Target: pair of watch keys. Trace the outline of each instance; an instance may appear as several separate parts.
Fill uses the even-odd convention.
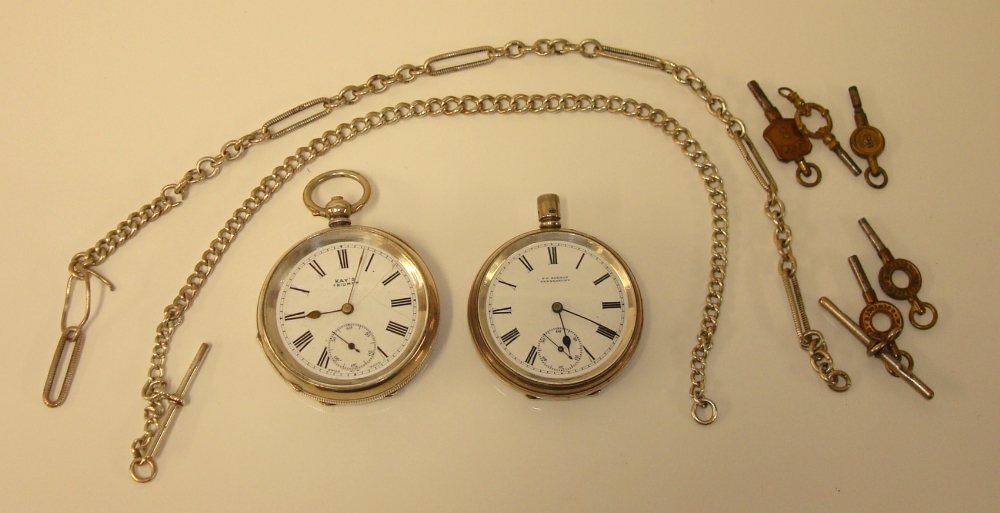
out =
[[[302,199],[313,215],[328,218],[330,227],[305,238],[284,254],[268,274],[258,301],[258,339],[272,365],[294,389],[325,404],[361,403],[391,396],[412,379],[425,364],[437,332],[440,309],[438,292],[428,267],[412,247],[398,237],[378,229],[351,224],[351,215],[362,209],[372,194],[368,180],[356,171],[336,170],[317,175],[305,188]],[[561,228],[558,198],[554,193],[538,197],[539,229],[519,235],[502,245],[487,259],[474,280],[468,303],[468,320],[479,354],[497,376],[531,398],[568,399],[597,393],[622,371],[637,348],[642,326],[642,301],[635,279],[622,257],[602,242],[584,233]],[[338,177],[353,179],[363,186],[362,197],[353,204],[338,195],[321,208],[311,197],[319,183]]]
[[[781,162],[793,162],[797,163],[796,179],[804,187],[813,187],[821,181],[822,174],[818,166],[803,159],[813,149],[809,138],[822,140],[852,172],[856,176],[864,175],[865,180],[872,188],[882,189],[888,184],[888,174],[878,165],[877,158],[884,150],[885,142],[882,132],[869,124],[856,85],[849,88],[857,128],[850,135],[850,145],[855,154],[866,159],[869,165],[863,172],[841,145],[832,132],[833,122],[828,110],[819,104],[804,102],[793,89],[785,87],[779,88],[779,94],[793,103],[796,109],[794,118],[784,118],[767,97],[756,81],[749,81],[748,87],[762,108],[769,123],[763,133],[763,137]],[[825,125],[813,132],[802,121],[802,117],[809,117],[815,109],[825,121]]]

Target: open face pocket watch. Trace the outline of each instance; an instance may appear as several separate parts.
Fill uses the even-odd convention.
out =
[[[374,228],[351,225],[350,215],[360,210],[370,198],[370,184],[361,174],[339,169],[324,173],[310,181],[303,194],[304,203],[314,215],[328,218],[330,228],[316,233],[300,241],[279,259],[265,281],[258,303],[258,338],[268,358],[280,374],[295,389],[325,404],[340,404],[366,402],[392,395],[414,377],[426,361],[438,328],[439,300],[435,285],[427,266],[411,247],[395,236]],[[364,191],[361,199],[352,205],[337,195],[322,209],[312,199],[313,190],[322,182],[336,177],[348,177],[360,183]]]
[[[554,193],[538,197],[539,229],[523,234],[505,243],[488,258],[473,283],[468,305],[468,318],[477,349],[487,365],[504,381],[525,393],[529,398],[569,399],[597,393],[620,373],[636,350],[642,327],[642,301],[634,277],[622,258],[603,242],[581,232],[561,229],[558,198]]]

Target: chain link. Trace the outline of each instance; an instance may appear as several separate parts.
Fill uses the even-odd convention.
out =
[[[705,396],[707,356],[712,348],[722,301],[728,246],[728,225],[725,193],[717,169],[688,131],[662,111],[642,103],[613,96],[561,95],[501,95],[452,97],[398,104],[339,125],[298,150],[265,178],[219,232],[172,303],[164,309],[164,318],[157,327],[151,366],[141,395],[147,400],[144,434],[132,443],[134,456],[153,466],[152,457],[145,452],[168,402],[178,399],[167,392],[166,361],[170,340],[202,286],[241,229],[269,198],[301,168],[340,144],[375,129],[414,117],[484,113],[604,111],[635,117],[659,128],[677,144],[699,172],[709,193],[713,219],[712,264],[708,293],[696,345],[692,352],[691,379],[692,416],[700,423],[709,424],[717,418],[717,406]],[[435,76],[493,63],[499,57],[518,59],[530,53],[544,57],[577,53],[587,58],[604,57],[663,71],[703,101],[708,111],[722,123],[767,195],[764,212],[776,225],[774,237],[779,255],[779,270],[788,290],[793,285],[797,292],[796,263],[791,249],[792,233],[785,220],[785,208],[777,194],[777,186],[746,133],[744,123],[730,112],[724,99],[712,93],[703,80],[689,68],[651,55],[606,46],[591,38],[575,44],[563,39],[540,39],[530,46],[516,39],[500,47],[482,46],[433,56],[420,65],[404,64],[391,75],[376,74],[360,85],[347,85],[338,94],[305,102],[265,122],[261,128],[223,145],[217,155],[204,157],[176,183],[165,186],[154,200],[141,207],[91,248],[74,255],[68,269],[75,279],[83,279],[145,226],[184,202],[192,185],[219,175],[225,163],[241,158],[249,148],[267,140],[276,139],[330,114],[335,109],[358,102],[366,95],[383,93],[395,84],[409,83],[423,75]],[[800,299],[794,302],[790,291],[790,303],[801,346],[810,351],[812,365],[828,383],[848,376],[834,369],[819,332],[808,329],[808,320]],[[467,62],[446,64],[464,56]]]

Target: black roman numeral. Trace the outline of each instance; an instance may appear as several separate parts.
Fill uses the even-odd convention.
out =
[[[586,347],[581,344],[581,346],[584,351],[593,362],[595,359],[594,357]]]
[[[577,263],[575,267],[575,269],[578,269],[585,255],[586,254],[581,254],[581,256]]]
[[[320,356],[318,360],[317,365],[322,367],[326,369],[330,359],[326,347],[324,347]]]
[[[380,347],[376,346],[377,350],[382,354],[384,358],[388,359],[388,356]]]
[[[548,249],[549,264],[554,265],[558,264],[557,250],[558,249],[554,246],[546,248]]]
[[[386,330],[392,333],[396,334],[400,336],[405,336],[408,330],[406,326],[397,323],[393,321],[389,321]]]
[[[598,285],[609,278],[610,278],[610,274],[609,273],[605,273],[605,274],[594,281],[594,286]]]
[[[511,314],[512,312],[512,307],[502,307],[504,308],[500,308],[492,310],[493,315],[494,314]]]
[[[619,302],[602,302],[602,308],[605,309],[620,309],[622,308],[622,304],[619,300]]]
[[[529,351],[525,361],[529,365],[534,365],[535,360],[537,356],[538,352],[537,346],[532,346]]]
[[[310,262],[309,266],[315,271],[320,275],[318,276],[323,277],[327,275],[320,265],[315,259],[314,261]]]
[[[305,318],[305,312],[296,312],[298,313],[293,313],[289,314],[284,317],[284,320],[292,320],[301,319]]]
[[[372,253],[367,264],[365,268],[365,272],[369,272],[368,271],[371,265],[374,255],[374,253]]]
[[[529,261],[527,260],[526,256],[522,255],[517,259],[527,268],[528,272],[532,272],[533,268]]]
[[[390,283],[396,278],[400,275],[399,271],[396,271],[384,280],[382,282],[384,286],[388,286],[389,282]]]
[[[515,340],[520,336],[520,334],[517,328],[512,329],[512,330],[501,336],[501,340],[508,346]]]
[[[292,286],[288,287],[293,290],[299,291],[304,293],[309,294],[310,292],[310,291]]]
[[[498,282],[502,284],[506,285],[514,289],[516,289],[516,285],[498,279]]]
[[[300,351],[304,350],[314,338],[312,333],[309,331],[305,332],[292,342],[293,346],[297,348]]]
[[[391,299],[391,307],[396,307],[410,305],[412,304],[412,297],[405,297],[407,298]]]
[[[338,252],[339,264],[341,269],[349,268],[349,263],[348,258],[347,249],[340,249],[336,251]]]
[[[602,335],[612,340],[618,335],[618,333],[602,325],[598,325],[597,333]]]

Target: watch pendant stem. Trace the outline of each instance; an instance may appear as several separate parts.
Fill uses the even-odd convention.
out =
[[[537,199],[539,221],[541,229],[556,229],[561,228],[559,204],[559,197],[555,194],[550,193],[541,195]]]
[[[324,215],[328,218],[330,227],[345,226],[351,225],[350,216],[352,212],[351,204],[339,195],[331,199],[327,204],[324,210]]]

